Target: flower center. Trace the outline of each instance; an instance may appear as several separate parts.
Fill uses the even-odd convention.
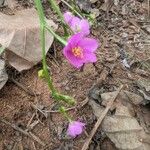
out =
[[[72,48],[72,51],[75,57],[78,57],[83,58],[83,49],[80,47],[76,47]]]

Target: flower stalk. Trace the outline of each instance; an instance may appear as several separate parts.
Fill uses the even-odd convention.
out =
[[[56,3],[56,1],[54,0],[48,0],[52,7],[55,12],[56,10],[56,12],[60,18],[62,23],[63,23],[63,27],[65,36],[68,36],[69,35],[67,31],[67,26],[64,20],[63,14],[61,13],[60,9]]]
[[[76,14],[82,19],[83,19],[82,13],[81,15],[77,10],[64,0],[60,0],[67,6]]]
[[[59,41],[63,44],[66,45],[67,45],[67,42],[54,32],[52,28],[51,27],[47,25],[43,11],[43,8],[40,0],[35,0],[35,4],[37,8],[38,13],[40,21],[40,35],[42,51],[42,60],[43,70],[38,74],[41,74],[41,76],[45,76],[44,77],[46,80],[48,84],[48,86],[51,92],[52,92],[52,96],[53,96],[55,100],[59,101],[63,101],[71,105],[74,105],[75,104],[75,100],[73,98],[66,95],[59,94],[55,88],[53,84],[53,82],[51,76],[49,74],[47,65],[46,60],[45,42],[45,33],[46,29]],[[42,74],[43,72],[43,75]]]

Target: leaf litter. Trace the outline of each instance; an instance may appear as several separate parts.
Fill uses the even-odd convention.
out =
[[[101,78],[100,74],[104,67],[108,68],[107,75],[103,79],[106,81],[101,85],[100,83],[99,85],[90,98],[89,103],[93,109],[94,114],[99,117],[105,108],[114,93],[115,95],[116,88],[119,83],[123,83],[127,87],[122,91],[117,99],[113,104],[96,134],[97,138],[93,136],[92,144],[94,145],[93,150],[95,150],[95,140],[97,144],[97,149],[107,150],[126,149],[137,149],[141,150],[144,149],[149,150],[149,129],[149,124],[148,120],[149,116],[149,92],[146,90],[149,89],[148,84],[142,84],[135,81],[133,86],[132,82],[142,78],[149,78],[148,72],[149,71],[147,58],[143,54],[148,54],[149,45],[148,24],[144,18],[145,13],[141,13],[145,8],[145,2],[142,9],[137,1],[130,1],[128,2],[124,0],[120,1],[115,1],[115,5],[107,4],[108,1],[98,1],[90,3],[91,1],[86,0],[81,3],[88,1],[89,6],[82,8],[85,13],[89,7],[90,8],[91,13],[94,7],[99,10],[97,18],[98,29],[93,30],[93,34],[100,37],[102,48],[100,52],[98,52],[98,63],[96,64],[97,70],[89,70],[88,75],[86,75],[88,66],[85,68],[84,73],[74,73],[74,70],[65,64],[61,59],[62,55],[58,52],[57,56],[62,64],[62,69],[60,73],[57,69],[52,67],[52,72],[55,77],[56,84],[62,91],[66,87],[58,84],[65,80],[66,76],[72,78],[68,86],[69,90],[67,92],[73,93],[78,93],[76,96],[79,101],[87,94],[87,90],[92,86],[94,81],[98,82]],[[13,95],[9,95],[3,100],[0,101],[1,106],[6,106],[9,108],[2,108],[1,116],[8,118],[12,121],[18,122],[17,121],[23,122],[28,118],[26,112],[33,114],[32,113],[27,105],[29,105],[29,100],[36,102],[26,93],[18,91],[18,88],[12,87],[17,89],[15,94],[19,96],[20,101],[18,103],[17,96]],[[35,84],[34,82],[36,79],[37,85],[36,90],[39,90],[47,94],[47,88],[38,80],[33,77],[33,76],[37,75],[34,69],[24,75],[19,80],[26,83],[29,87],[35,88]],[[47,136],[47,128],[41,124],[46,124],[47,120],[43,121],[41,118],[40,124],[33,129],[36,134],[37,135],[46,142],[52,139],[56,139],[56,135]],[[81,149],[79,145],[83,145],[85,138],[80,138],[73,142],[75,142],[77,146],[76,148],[73,143],[70,148],[68,143],[64,141],[60,144],[57,138],[55,145],[59,143],[56,147],[60,147],[57,149]],[[46,107],[50,105],[49,95],[45,96],[41,94],[38,101]],[[85,118],[87,119],[89,115],[90,109],[88,106],[82,109],[86,111],[79,110],[79,117],[86,113]],[[9,89],[10,93],[15,93],[10,91],[12,86],[5,86],[3,94]],[[118,43],[123,44],[123,53],[120,53],[120,47]],[[13,115],[22,116],[22,118],[18,118],[18,120],[14,120]],[[62,119],[58,120],[56,116],[54,116],[56,123],[62,122]],[[30,1],[19,1],[19,3],[23,3],[25,6]],[[29,143],[25,145],[26,139],[23,139],[23,146],[26,148]],[[125,35],[123,43],[121,43],[122,35]],[[135,71],[140,68],[144,73]],[[121,61],[126,59],[125,66]],[[11,113],[11,117],[9,117],[8,109]],[[106,147],[103,146],[103,141],[105,141]],[[55,146],[50,146],[50,149],[54,149]],[[4,126],[3,129],[10,133]],[[139,66],[131,65],[136,64],[137,61]],[[35,144],[38,150],[39,149],[38,144]],[[114,67],[111,68],[112,63],[114,63]],[[88,80],[83,78],[88,76]],[[52,129],[57,125],[55,125],[50,128]],[[19,103],[24,104],[21,107]],[[13,107],[19,110],[13,110]],[[90,117],[91,121],[93,118],[91,115]],[[130,17],[135,19],[129,20]],[[2,104],[4,100],[6,104]],[[44,130],[45,132],[45,136],[43,136]],[[15,132],[11,132],[12,136]],[[4,135],[4,139],[8,139]],[[8,142],[4,142],[6,146]],[[87,132],[91,131],[90,128]],[[33,70],[35,74],[32,74]],[[7,104],[9,99],[9,105]],[[139,110],[141,113],[139,116]],[[89,125],[87,120],[87,126]]]
[[[104,132],[109,139],[114,143],[116,148],[124,150],[131,149],[144,150],[148,150],[150,147],[150,145],[146,145],[148,144],[142,142],[142,140],[149,137],[145,132],[142,126],[141,126],[136,118],[134,113],[132,113],[131,109],[133,110],[134,105],[138,105],[142,103],[143,99],[142,97],[131,92],[125,91],[123,90],[119,95],[119,96],[114,104],[110,110],[111,111],[115,110],[114,114],[110,113],[106,115],[108,116],[105,117],[101,127],[101,132]],[[101,93],[99,98],[103,99],[101,104],[96,103],[93,99],[89,99],[89,103],[93,110],[94,113],[98,118],[105,108],[106,105],[116,93],[117,92],[109,92],[105,93]],[[133,106],[132,107],[128,107],[130,102],[132,102]]]

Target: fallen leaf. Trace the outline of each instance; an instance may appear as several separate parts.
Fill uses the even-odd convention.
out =
[[[0,21],[1,19],[0,26],[0,43],[2,46],[6,48],[6,59],[8,60],[9,64],[15,68],[19,71],[29,69],[36,64],[42,59],[42,53],[40,43],[40,30],[39,19],[36,11],[33,7],[32,9],[28,9],[20,11],[18,11],[15,15],[11,15],[11,16],[0,13]],[[46,40],[45,44],[46,48],[46,52],[48,51],[54,39],[54,38],[50,33],[46,32],[46,36],[45,40]],[[47,20],[48,24],[53,27],[55,31],[57,27],[51,20]]]
[[[95,100],[90,99],[89,102],[89,104],[92,108],[94,115],[98,118],[103,111],[104,109],[104,107],[103,107],[94,101]]]
[[[150,101],[150,96],[146,95],[146,93],[142,90],[138,90],[143,96],[146,101],[143,103],[145,105],[149,103]]]
[[[128,107],[129,99],[135,104],[139,104],[142,100],[143,102],[143,98],[138,95],[137,95],[134,93],[126,91],[122,91],[119,95],[115,102],[113,107],[114,107],[116,111],[115,110],[114,115],[107,114],[104,119],[101,128],[103,133],[104,132],[110,140],[114,143],[116,148],[120,150],[149,150],[149,145],[145,144],[147,143],[142,142],[142,140],[145,136],[145,133],[143,129],[138,122],[134,116],[136,116],[132,113],[131,108],[129,109]],[[109,92],[101,94],[102,103],[100,103],[104,106],[102,106],[94,101],[93,99],[89,99],[89,105],[91,106],[96,117],[98,118],[111,98],[114,96],[116,91],[112,92]]]
[[[141,79],[138,80],[137,83],[139,86],[145,88],[145,89],[148,93],[150,90],[150,80],[141,78]]]
[[[140,140],[142,137],[142,135],[141,135],[143,131],[142,127],[140,126],[136,119],[130,116],[131,117],[127,117],[125,113],[126,111],[125,112],[121,111],[123,112],[119,115],[115,116],[115,115],[111,117],[112,116],[107,116],[104,120],[102,124],[102,129],[110,139],[115,145],[118,149],[122,149],[127,150],[132,149],[130,150],[138,148],[142,150],[143,145],[141,141]]]
[[[129,99],[133,104],[138,105],[142,103],[143,102],[143,98],[140,96],[132,92],[126,91],[125,90],[123,91]]]
[[[1,90],[3,86],[4,86],[8,79],[8,76],[5,70],[5,64],[4,60],[0,59],[0,90]]]

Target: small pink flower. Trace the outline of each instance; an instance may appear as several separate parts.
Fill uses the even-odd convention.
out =
[[[87,35],[91,34],[90,33],[90,26],[87,20],[85,19],[81,19],[77,17],[73,16],[71,12],[67,12],[64,14],[64,18],[66,22],[71,28],[75,33],[81,33],[86,36]]]
[[[71,12],[68,12],[64,13],[64,18],[66,23],[70,25],[73,18],[74,17]]]
[[[97,59],[95,53],[94,53],[98,47],[98,43],[95,39],[83,37],[83,35],[79,33],[74,35],[68,40],[67,44],[63,50],[63,53],[64,55],[68,60],[74,67],[79,68],[85,63],[87,63],[92,62],[92,63],[97,61]]]
[[[72,121],[69,125],[67,130],[67,134],[72,137],[75,138],[76,136],[81,134],[82,133],[85,126],[85,124],[81,122],[77,121]]]

